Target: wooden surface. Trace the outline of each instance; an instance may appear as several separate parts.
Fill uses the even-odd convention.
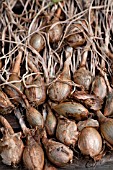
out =
[[[98,170],[96,169],[101,170],[110,170],[110,169],[112,170],[113,168],[113,153],[109,155],[108,155],[100,161],[96,163],[92,162],[93,161],[83,160],[79,160],[81,161],[73,160],[75,161],[71,164],[67,165],[67,166],[62,168],[58,168],[58,170],[94,170],[92,169]],[[13,170],[11,169],[20,170],[26,170],[24,167],[20,166],[13,168],[9,166],[4,165],[0,160],[0,170]]]

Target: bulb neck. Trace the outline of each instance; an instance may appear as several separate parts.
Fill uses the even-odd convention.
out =
[[[98,120],[100,123],[105,121],[107,118],[103,115],[101,111],[97,111],[96,113],[98,118]]]

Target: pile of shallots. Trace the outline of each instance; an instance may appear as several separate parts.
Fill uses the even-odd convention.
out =
[[[14,167],[21,164],[29,170],[41,170],[54,169],[68,165],[77,159],[88,157],[95,161],[99,161],[106,155],[108,150],[113,150],[113,91],[112,87],[113,83],[113,23],[113,2],[110,0],[105,1],[103,0],[49,0],[7,0],[1,2],[0,7],[0,97],[0,125],[1,123],[0,156],[3,163]],[[21,128],[15,131],[8,120],[8,114],[16,117]],[[4,117],[7,113],[7,119]]]

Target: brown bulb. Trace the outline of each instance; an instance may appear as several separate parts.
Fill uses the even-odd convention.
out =
[[[30,83],[31,85],[35,85],[38,87],[34,87],[26,88],[25,90],[25,94],[27,97],[30,103],[31,103],[36,106],[40,105],[44,103],[46,98],[46,88],[44,83],[44,79],[39,75],[37,76],[36,76],[34,80],[31,82]]]
[[[56,137],[59,141],[68,146],[73,145],[71,146],[75,146],[76,142],[78,139],[78,135],[77,126],[75,122],[74,121],[70,121],[70,120],[62,116],[61,115],[58,119],[58,122],[56,132]]]
[[[27,169],[30,170],[43,170],[44,162],[44,154],[43,150],[39,144],[34,140],[32,136],[29,135],[27,138],[27,142],[23,153],[23,162]]]
[[[30,44],[35,50],[39,52],[44,48],[45,44],[44,39],[40,34],[36,33],[32,35],[30,39]]]
[[[59,41],[61,39],[62,33],[62,28],[61,24],[57,24],[54,26],[51,28],[50,28],[48,32],[49,36],[50,42],[54,43]],[[60,21],[59,20],[56,16],[55,18],[52,18],[54,19],[50,22],[53,24],[55,24],[55,23]]]
[[[90,44],[88,41],[86,45],[84,48],[83,54],[81,62],[79,69],[75,71],[73,78],[74,78],[74,82],[84,87],[85,90],[89,90],[91,84],[93,79],[91,78],[93,78],[92,73],[88,70],[86,68],[86,64],[88,55],[88,51],[90,48]]]
[[[104,139],[109,143],[112,145],[113,145],[113,129],[112,131],[113,127],[113,119],[111,118],[106,118],[99,110],[97,113],[99,124],[100,122],[100,130]]]
[[[67,163],[72,162],[73,158],[73,151],[63,144],[59,142],[53,141],[52,139],[48,139],[44,137],[43,136],[43,140],[42,141],[44,145],[44,149],[45,148],[48,159],[55,165],[61,167],[66,165]]]
[[[64,116],[68,118],[72,118],[78,121],[86,119],[88,116],[89,111],[88,113],[88,111],[82,104],[74,102],[65,102],[61,103],[56,105],[57,106],[52,106],[52,109],[57,112],[57,114]]]
[[[70,81],[71,81],[70,68],[69,68],[71,61],[71,57],[69,57],[69,59],[68,57],[66,61],[65,61],[63,70],[58,77],[58,80],[50,85],[48,88],[48,93],[49,97],[51,100],[59,102],[67,98],[68,95],[70,94],[72,86],[67,83]]]
[[[21,139],[21,135],[22,135],[20,132],[16,133],[15,134],[12,128],[6,119],[2,116],[0,116],[0,124],[1,122],[4,127],[3,134],[2,140],[1,138],[0,143],[0,155],[2,159],[2,162],[7,165],[11,165],[15,167],[16,165],[20,163],[21,159],[23,153],[24,145]]]
[[[92,85],[91,92],[100,98],[103,99],[106,97],[107,92],[107,88],[104,78],[101,76],[96,76],[93,82],[92,81]]]
[[[48,112],[45,123],[45,127],[48,135],[53,136],[55,133],[57,122],[57,120],[51,109],[48,107]]]
[[[0,146],[4,147],[3,148],[3,149],[0,155],[1,155],[2,159],[2,162],[7,165],[11,165],[15,166],[20,163],[24,147],[24,145],[21,139],[20,138],[21,134],[20,133],[16,133],[13,135],[11,135],[6,132],[5,137],[4,135],[1,142],[0,140]]]
[[[109,91],[106,97],[106,101],[104,111],[104,115],[107,116],[113,115],[113,91]]]
[[[91,127],[86,127],[88,128],[84,128],[81,132],[78,140],[78,146],[80,150],[82,153],[82,154],[87,155],[91,156],[89,157],[94,157],[96,156],[101,152],[102,148],[102,139],[99,133],[95,128]]]
[[[30,106],[26,108],[26,114],[27,120],[32,127],[36,127],[36,126],[41,129],[42,127],[43,129],[44,123],[43,117],[40,112],[33,107]]]
[[[88,69],[87,71],[85,67],[83,67],[79,68],[76,72],[75,70],[74,77],[74,82],[78,84],[83,86],[85,89],[85,90],[89,90],[92,80],[92,75],[90,71]]]
[[[70,35],[66,38],[68,44],[72,47],[76,48],[81,46],[84,45],[85,41],[86,41],[85,38],[84,38],[82,33],[75,33],[74,35],[74,33]]]

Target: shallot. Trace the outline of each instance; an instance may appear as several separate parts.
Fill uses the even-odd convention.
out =
[[[20,163],[22,157],[24,146],[24,145],[21,139],[21,134],[22,136],[21,132],[15,133],[14,132],[12,128],[5,118],[1,116],[0,117],[0,121],[3,125],[5,129],[4,128],[3,133],[4,131],[2,139],[0,141],[0,149],[2,146],[1,152],[0,154],[2,158],[2,162],[7,165],[11,165],[15,166]]]
[[[63,144],[59,142],[57,142],[51,139],[47,139],[47,135],[46,137],[45,133],[42,139],[43,144],[46,151],[47,156],[50,161],[55,165],[61,167],[66,165],[67,163],[72,162],[73,158],[73,151]]]

